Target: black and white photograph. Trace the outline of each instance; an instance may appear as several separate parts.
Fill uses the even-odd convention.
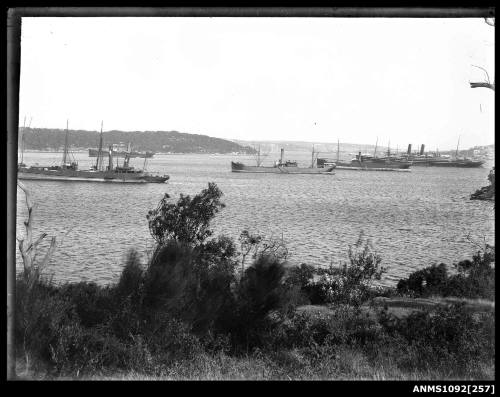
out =
[[[295,9],[211,8],[28,8],[10,8],[7,19],[7,380],[236,381],[412,381],[424,388],[436,381],[455,381],[439,386],[441,392],[458,392],[450,387],[481,387],[481,393],[495,394],[495,8],[418,9],[316,8]]]

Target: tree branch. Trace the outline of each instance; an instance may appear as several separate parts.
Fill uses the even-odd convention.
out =
[[[471,89],[472,88],[488,88],[494,91],[495,91],[495,84],[491,84],[486,82],[470,82]]]

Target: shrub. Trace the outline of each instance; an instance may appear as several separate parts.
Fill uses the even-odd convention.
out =
[[[174,314],[181,313],[185,307],[188,297],[189,289],[193,289],[196,285],[196,281],[194,277],[194,254],[192,248],[183,243],[172,240],[164,245],[157,248],[153,256],[145,273],[143,291],[143,307],[152,310],[161,310]]]
[[[239,237],[241,261],[241,267],[242,269],[241,274],[243,274],[246,257],[250,255],[253,260],[255,260],[260,256],[272,257],[278,261],[286,261],[288,257],[288,250],[282,238],[280,240],[273,237],[267,238],[257,234],[251,234],[249,231],[245,230],[241,232]]]
[[[71,303],[57,294],[53,289],[38,282],[33,284],[29,289],[24,279],[18,279],[16,283],[16,324],[15,328],[17,345],[23,349],[23,353],[27,356],[31,355],[42,360],[50,361],[51,357],[50,348],[57,340],[56,333],[59,328],[71,323],[78,322],[78,318]]]
[[[209,228],[210,222],[217,213],[225,206],[220,200],[222,193],[215,183],[208,183],[208,188],[191,198],[190,196],[181,194],[176,204],[169,202],[170,195],[166,194],[156,209],[149,211],[147,217],[151,234],[158,244],[162,245],[172,239],[188,243],[198,244],[202,242],[213,233]]]
[[[138,304],[144,275],[143,269],[139,259],[139,254],[134,250],[130,250],[127,256],[127,260],[120,276],[120,278],[115,288],[115,292],[121,299],[127,298],[131,299],[134,303]]]
[[[187,324],[164,313],[155,313],[154,326],[147,329],[144,335],[142,342],[152,357],[151,361],[155,364],[167,364],[176,360],[191,359],[203,351],[203,347],[198,337],[192,333],[191,327]]]
[[[382,337],[383,331],[381,327],[375,320],[368,317],[356,307],[340,304],[330,310],[328,314],[310,312],[304,311],[295,313],[273,330],[268,339],[268,345],[273,349],[314,348],[318,346],[328,346],[332,347],[344,345],[353,346],[364,346],[377,343]]]
[[[50,350],[50,358],[55,367],[59,371],[92,371],[101,370],[105,368],[126,368],[130,362],[129,347],[121,342],[114,336],[97,327],[90,328],[85,328],[78,325],[78,323],[72,323],[57,328],[54,333],[54,338],[53,343],[49,344]]]
[[[445,264],[435,265],[413,272],[407,279],[403,279],[398,282],[397,289],[400,293],[411,294],[418,296],[427,296],[434,295],[451,296],[467,298],[481,298],[494,300],[495,292],[495,270],[492,265],[494,262],[494,247],[487,245],[483,251],[479,251],[473,255],[472,260],[465,260],[454,265],[458,272],[457,274],[449,275]]]
[[[72,304],[82,325],[86,327],[92,327],[101,324],[106,323],[115,309],[115,303],[113,299],[111,287],[102,287],[92,282],[80,282],[63,285],[58,292],[58,294]]]
[[[172,240],[165,245],[158,248],[151,261],[144,277],[143,294],[143,307],[145,312],[164,312],[189,324],[195,333],[202,334],[210,329],[223,327],[225,313],[231,310],[232,301],[231,282],[233,281],[235,264],[231,259],[234,249],[230,240],[219,238],[194,249],[186,244]]]
[[[422,296],[424,294],[434,294],[444,290],[447,282],[447,269],[445,264],[442,263],[438,265],[434,265],[412,273],[407,280],[401,279],[397,285],[397,290],[404,293],[410,292],[418,296]]]
[[[295,285],[305,292],[309,286],[313,281],[314,275],[316,274],[315,269],[313,266],[302,263],[300,266],[294,266],[288,269],[287,274],[286,282],[291,285]]]
[[[287,289],[284,283],[285,270],[283,264],[274,258],[267,256],[259,256],[251,266],[247,268],[237,287],[236,294],[236,311],[231,330],[233,335],[240,338],[240,342],[244,342],[247,347],[257,346],[262,344],[262,339],[258,335],[273,324],[270,314],[274,311],[282,311],[286,307],[287,299]]]
[[[355,245],[348,248],[349,263],[344,263],[341,268],[330,267],[322,270],[322,275],[317,283],[322,290],[318,298],[323,299],[327,303],[344,303],[357,306],[361,304],[372,296],[373,284],[373,280],[381,280],[381,275],[385,272],[385,268],[380,266],[381,260],[380,256],[372,252],[372,249],[369,241],[364,241],[362,233]]]
[[[495,345],[494,328],[494,316],[490,314],[473,315],[466,310],[463,304],[458,304],[438,307],[437,309],[422,312],[418,311],[404,318],[398,318],[382,310],[379,319],[380,323],[389,334],[395,336],[402,336],[411,347],[413,352],[416,356],[413,363],[408,363],[422,368],[431,367],[438,368],[439,366],[453,364],[460,373],[464,373],[479,361],[493,361]]]

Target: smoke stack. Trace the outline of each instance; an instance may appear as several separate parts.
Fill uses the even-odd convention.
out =
[[[410,143],[408,146],[407,154],[410,155],[411,155],[411,149],[412,145]]]
[[[421,146],[420,153],[420,155],[423,155],[424,154],[424,150],[425,146],[423,143]]]
[[[281,147],[280,154],[280,164],[283,164],[284,153],[284,149],[282,148]]]

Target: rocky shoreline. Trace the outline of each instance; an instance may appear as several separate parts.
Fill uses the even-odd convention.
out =
[[[495,199],[495,168],[493,167],[488,176],[488,180],[490,181],[490,185],[488,186],[483,187],[477,190],[470,197],[471,200],[483,200],[494,201]]]

